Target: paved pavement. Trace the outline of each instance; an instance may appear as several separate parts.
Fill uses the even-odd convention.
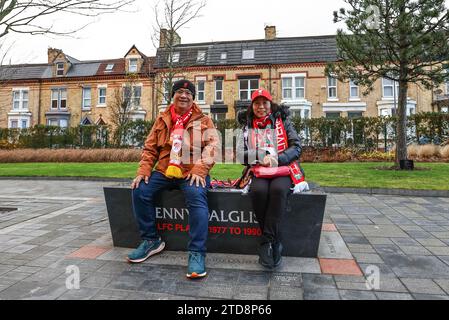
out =
[[[140,265],[130,265],[123,260],[129,249],[113,248],[102,187],[116,185],[117,182],[11,180],[0,180],[0,299],[272,299],[449,299],[449,198],[346,194],[329,194],[318,259],[304,258],[285,258],[283,267],[275,272],[268,272],[258,265],[256,255],[207,254],[208,277],[197,282],[185,279],[186,253],[165,251]],[[79,273],[80,287],[76,289],[77,269]]]

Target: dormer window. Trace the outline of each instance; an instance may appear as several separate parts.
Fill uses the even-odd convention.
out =
[[[109,64],[107,65],[105,70],[108,71],[112,71],[114,66],[114,64]]]
[[[58,63],[56,63],[56,75],[59,76],[63,76],[64,74],[64,63],[60,62]]]
[[[206,51],[198,51],[197,60],[197,62],[205,62],[206,58]]]
[[[175,63],[179,62],[180,57],[180,53],[178,52],[174,52],[172,56],[172,62]]]
[[[135,72],[133,73],[137,72],[137,70],[138,60],[136,59],[129,59],[129,72]]]
[[[227,58],[227,52],[222,52],[220,56],[221,61],[222,60],[226,60]]]
[[[243,50],[242,55],[242,59],[248,60],[249,59],[254,59],[254,49],[250,49],[252,50]]]

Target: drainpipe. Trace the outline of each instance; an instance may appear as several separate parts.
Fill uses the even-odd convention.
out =
[[[41,97],[42,85],[42,81],[40,78],[38,82],[39,83],[38,100],[38,119],[37,124],[39,125],[41,121]]]
[[[269,86],[268,90],[272,95],[272,66],[273,65],[269,64]]]

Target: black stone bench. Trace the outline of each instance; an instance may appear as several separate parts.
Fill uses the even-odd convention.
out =
[[[259,241],[260,230],[252,210],[251,200],[247,194],[225,190],[210,190],[208,194],[209,212],[209,232],[207,246],[207,252],[242,254],[256,254]],[[285,216],[281,225],[283,252],[283,256],[306,257],[317,257],[326,200],[326,193],[307,192],[299,194],[290,195]],[[188,211],[185,206],[183,193],[179,190],[162,191],[156,206],[158,231],[166,243],[166,249],[174,251],[185,251],[188,243]],[[136,248],[140,242],[139,232],[132,211],[132,193],[130,187],[104,187],[105,197],[114,246]]]

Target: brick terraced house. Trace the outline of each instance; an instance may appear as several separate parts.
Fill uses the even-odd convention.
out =
[[[264,39],[256,40],[182,44],[179,35],[172,53],[175,75],[173,80],[184,78],[193,81],[197,88],[196,100],[202,110],[216,120],[235,118],[237,111],[248,106],[251,93],[259,87],[265,87],[271,92],[275,101],[288,105],[293,115],[305,118],[318,117],[350,117],[392,115],[397,104],[398,84],[386,79],[378,80],[369,96],[362,96],[362,88],[352,81],[341,82],[332,77],[326,77],[324,71],[326,64],[337,60],[336,36],[320,36],[277,38],[275,26],[266,26]],[[15,65],[0,67],[0,127],[27,127],[37,124],[49,124],[63,127],[84,124],[110,124],[110,108],[116,89],[124,86],[130,73],[138,77],[133,84],[133,119],[151,119],[166,108],[166,103],[163,77],[168,68],[167,59],[166,30],[161,30],[161,40],[155,57],[147,57],[134,46],[122,58],[109,60],[79,61],[56,49],[48,49],[48,64]],[[408,92],[407,114],[430,111],[447,111],[447,106],[441,106],[434,102],[449,94],[449,86],[443,85],[433,92],[412,84]]]
[[[35,64],[3,66],[0,70],[0,127],[19,128],[25,128],[38,124],[53,125],[63,127],[94,124],[110,124],[110,107],[116,97],[116,89],[123,93],[123,88],[128,83],[132,83],[132,110],[130,115],[132,119],[145,119],[152,105],[153,82],[151,78],[153,58],[145,56],[134,45],[123,58],[107,60],[89,61],[80,61],[66,54],[61,50],[48,48],[48,64]],[[134,80],[130,82],[131,73]]]

